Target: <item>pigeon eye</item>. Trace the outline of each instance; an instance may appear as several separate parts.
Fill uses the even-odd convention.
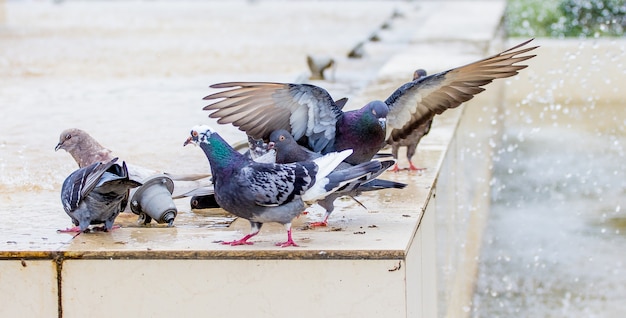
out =
[[[373,108],[372,113],[373,115],[377,115],[376,109],[375,111]]]
[[[191,133],[193,137],[197,137],[198,136],[198,132],[196,131],[192,131]]]
[[[71,134],[67,134],[65,138],[67,140],[71,139],[72,135]]]
[[[285,136],[281,135],[279,138],[280,141],[284,141],[285,140]]]

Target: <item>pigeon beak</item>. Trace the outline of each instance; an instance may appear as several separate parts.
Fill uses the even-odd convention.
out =
[[[267,150],[269,150],[274,149],[275,145],[275,143],[273,142],[269,142],[267,145]]]
[[[382,128],[384,131],[386,128],[386,118],[379,118],[379,124]]]
[[[188,137],[186,141],[184,142],[183,146],[187,146],[188,144],[192,144],[196,145],[196,143],[193,139],[192,137]]]
[[[55,150],[56,151],[58,151],[60,148],[61,150],[61,148],[63,144],[64,143],[60,142],[56,145]]]

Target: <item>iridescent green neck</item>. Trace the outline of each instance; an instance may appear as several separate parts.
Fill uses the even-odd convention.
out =
[[[209,160],[213,174],[215,174],[214,169],[225,170],[234,168],[239,161],[243,159],[243,155],[242,155],[231,147],[223,138],[214,132],[208,139],[208,143],[202,142],[200,145]]]

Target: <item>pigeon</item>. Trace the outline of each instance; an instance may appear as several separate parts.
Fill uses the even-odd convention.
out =
[[[263,223],[272,222],[283,224],[287,231],[287,241],[275,244],[282,247],[299,246],[292,240],[291,223],[307,206],[337,190],[347,183],[379,170],[381,164],[376,161],[366,162],[348,169],[334,170],[352,151],[348,149],[341,152],[333,152],[315,160],[287,164],[259,163],[248,158],[236,151],[217,133],[207,125],[193,127],[190,136],[183,145],[196,144],[203,150],[209,161],[215,185],[215,198],[220,207],[237,216],[249,220],[252,231],[241,239],[222,243],[232,245],[253,244],[247,240],[259,233]]]
[[[59,141],[55,148],[55,151],[62,149],[67,151],[74,159],[80,168],[86,167],[97,162],[105,162],[109,161],[113,158],[112,151],[104,147],[85,131],[77,128],[71,128],[65,130],[60,134]],[[176,174],[164,173],[174,181],[174,189],[172,194],[172,198],[178,198],[212,194],[213,192],[212,184],[209,175],[205,174],[175,175]],[[136,181],[141,182],[147,178],[162,173],[156,170],[136,165],[127,164],[129,172],[130,178]]]
[[[89,231],[89,226],[104,223],[102,230],[107,231],[111,230],[115,219],[127,204],[129,189],[141,186],[141,183],[129,179],[127,167],[124,162],[120,165],[115,163],[119,158],[115,158],[105,163],[97,162],[75,171],[66,178],[62,185],[61,198],[64,210],[70,217],[75,227],[64,230],[60,232],[78,232],[78,234]]]
[[[535,56],[524,54],[538,47],[524,47],[531,39],[493,56],[462,66],[420,78],[404,84],[394,91],[385,101],[374,100],[359,109],[343,112],[325,89],[311,84],[256,82],[230,82],[214,84],[210,88],[225,89],[203,98],[213,102],[202,109],[210,111],[209,117],[218,119],[218,123],[234,125],[255,139],[267,140],[272,131],[284,128],[291,133],[298,142],[307,146],[310,150],[324,154],[353,148],[353,154],[344,161],[353,164],[370,161],[376,153],[388,143],[400,141],[407,138],[417,127],[448,109],[457,107],[477,94],[485,90],[484,86],[496,79],[514,76],[528,65],[518,64]]]
[[[307,55],[306,59],[309,69],[311,73],[308,80],[325,80],[324,71],[327,69],[332,69],[332,77],[334,80],[335,62],[331,57],[325,56],[319,56]]]
[[[348,52],[347,57],[350,58],[362,58],[365,54],[365,47],[364,49],[365,43],[363,42],[359,42]]]
[[[323,220],[319,222],[313,222],[309,226],[327,226],[329,216],[334,210],[334,201],[341,196],[350,196],[358,203],[363,206],[355,197],[359,195],[363,192],[394,188],[401,189],[407,186],[407,184],[384,180],[377,179],[377,177],[390,167],[395,164],[395,160],[382,160],[380,170],[370,175],[364,180],[357,180],[348,184],[341,189],[316,202],[316,203],[324,208],[326,212]],[[288,131],[284,130],[279,130],[271,132],[268,147],[276,150],[276,163],[288,163],[313,160],[322,156],[321,154],[313,152],[306,148],[298,144]],[[344,162],[339,165],[337,169],[343,169],[351,167],[353,165]]]
[[[433,117],[424,123],[420,125],[415,129],[404,139],[397,141],[390,141],[392,149],[392,154],[394,159],[398,159],[398,152],[399,148],[403,146],[408,148],[406,154],[409,164],[409,170],[416,171],[423,170],[423,168],[418,168],[414,166],[412,162],[412,158],[415,153],[417,146],[422,137],[426,135],[430,130],[433,121]],[[419,69],[414,72],[413,80],[416,80],[427,75],[426,71],[422,69]],[[399,170],[398,164],[396,163],[391,171],[398,172]]]

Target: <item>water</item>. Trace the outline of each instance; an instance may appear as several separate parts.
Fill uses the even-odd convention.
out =
[[[473,317],[621,317],[626,310],[626,254],[623,249],[626,243],[626,111],[623,105],[568,105],[567,109],[546,109],[536,112],[528,111],[533,108],[543,109],[543,105],[533,103],[511,110],[527,114],[507,123],[502,148],[495,166],[492,208],[485,235],[474,302]]]

